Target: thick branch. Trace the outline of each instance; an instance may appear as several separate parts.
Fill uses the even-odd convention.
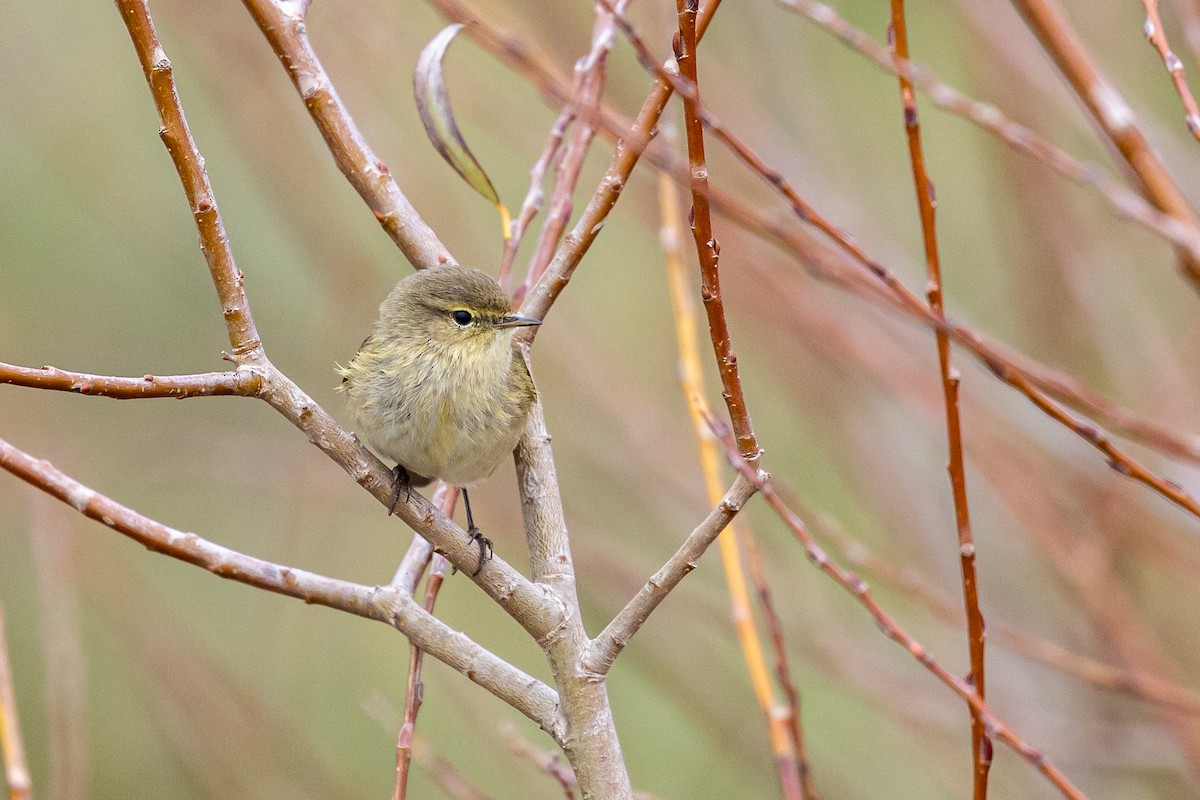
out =
[[[514,707],[557,738],[561,733],[557,715],[558,698],[552,689],[489,652],[428,613],[408,595],[394,586],[365,586],[261,560],[212,543],[192,533],[176,530],[142,515],[67,476],[47,461],[34,458],[0,439],[0,466],[87,516],[155,551],[203,568],[217,576],[392,625],[417,646]]]
[[[695,567],[698,560],[757,490],[740,474],[722,500],[688,536],[676,552],[649,580],[591,643],[585,657],[584,666],[589,672],[606,675],[616,658],[663,600]]]
[[[341,428],[329,414],[284,374],[268,364],[265,368],[263,399],[306,434],[310,441],[342,468],[386,508],[393,506],[395,475],[361,444],[352,434]],[[549,592],[527,579],[498,555],[486,562],[482,570],[471,579],[537,640],[561,624],[563,613]],[[431,543],[436,551],[468,575],[478,567],[477,543],[418,492],[413,492],[395,507],[396,516]]]
[[[310,44],[305,23],[306,4],[276,0],[244,0],[245,5],[285,69],[330,150],[339,169],[364,200],[385,231],[416,269],[456,262],[448,250],[424,221],[401,190],[383,161],[375,155],[342,102]]]
[[[603,675],[592,674],[582,667],[589,642],[582,624],[567,530],[549,440],[540,403],[535,403],[515,455],[532,574],[537,582],[556,597],[564,615],[559,625],[537,640],[550,665],[561,700],[561,711],[567,731],[559,742],[575,770],[585,798],[593,800],[627,800],[632,797],[632,789],[624,763]]]

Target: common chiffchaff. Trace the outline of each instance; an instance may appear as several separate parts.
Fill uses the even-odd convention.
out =
[[[542,324],[537,319],[516,315],[497,282],[480,270],[446,265],[418,271],[400,281],[381,304],[378,322],[348,365],[337,369],[359,435],[382,456],[395,461],[397,480],[393,511],[402,487],[423,486],[436,478],[464,487],[469,533],[480,545],[480,570],[492,547],[474,524],[465,487],[488,476],[516,446],[537,393],[524,360],[512,338],[516,327]]]

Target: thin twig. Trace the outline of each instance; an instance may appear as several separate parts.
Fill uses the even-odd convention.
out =
[[[699,449],[701,472],[710,503],[717,504],[723,491],[718,471],[719,459],[717,444],[706,421],[711,415],[703,395],[703,376],[699,348],[699,334],[691,288],[686,277],[683,218],[674,184],[667,175],[659,174],[661,234],[679,354],[681,384]],[[765,718],[784,796],[790,798],[813,798],[812,787],[803,781],[808,769],[800,765],[799,753],[802,747],[797,716],[791,712],[781,716],[767,669],[762,646],[754,620],[735,528],[718,539],[732,610],[732,616],[755,694]],[[776,655],[783,661],[787,657],[780,648]],[[794,712],[796,704],[788,703],[788,708]],[[669,142],[672,137],[669,129],[666,136]]]
[[[407,550],[401,560],[390,584],[411,596],[415,594],[416,588],[429,565],[433,555],[432,545],[423,537],[414,533]]]
[[[1055,0],[1011,0],[1057,65],[1074,91],[1136,178],[1145,197],[1161,210],[1195,227],[1198,221],[1197,215],[1139,126],[1135,113],[1114,84],[1107,79],[1084,46],[1065,13]],[[1182,253],[1180,260],[1181,270],[1194,289],[1200,290],[1200,261],[1189,253]]]
[[[981,716],[990,736],[1002,742],[1043,775],[1066,797],[1072,800],[1086,800],[1086,796],[1039,750],[1031,746],[1001,720],[984,701],[979,698],[971,684],[948,670],[930,654],[928,650],[904,630],[877,602],[863,579],[832,561],[810,535],[803,521],[785,504],[776,491],[768,474],[741,458],[737,445],[722,422],[715,419],[711,421],[719,436],[725,441],[727,455],[734,467],[756,486],[767,502],[793,533],[803,547],[810,562],[831,578],[870,613],[883,634],[906,650],[913,658]]]
[[[554,690],[492,654],[423,610],[412,598],[393,586],[365,586],[277,564],[231,550],[190,533],[176,530],[144,516],[67,476],[48,461],[37,460],[0,438],[0,467],[74,508],[78,512],[138,542],[149,549],[207,570],[220,577],[392,625],[426,652],[468,677],[555,735],[559,728],[557,713],[558,698]]]
[[[1150,45],[1158,52],[1186,111],[1185,123],[1189,131],[1195,138],[1200,139],[1200,111],[1188,85],[1182,61],[1170,48],[1158,9],[1159,5],[1158,0],[1142,0],[1146,13],[1144,32]]]
[[[397,764],[395,788],[393,795],[393,800],[404,800],[407,796],[409,769],[411,762],[417,717],[424,698],[424,684],[422,680],[423,652],[416,646],[410,643],[410,657],[403,719],[397,737]],[[434,555],[426,584],[423,609],[432,615],[438,594],[443,582],[447,561],[439,555]],[[440,481],[431,501],[448,517],[452,517],[455,505],[459,495],[459,488]]]
[[[530,263],[522,289],[515,299],[519,302],[545,271],[565,230],[573,208],[572,196],[578,182],[588,150],[597,130],[591,121],[596,115],[606,76],[607,57],[613,42],[613,12],[596,3],[591,48],[588,54],[577,61],[575,68],[575,85],[570,106],[575,122],[572,134],[555,173],[555,186],[534,255]],[[623,12],[631,0],[617,0],[618,13]]]
[[[934,330],[944,404],[949,464],[948,468],[955,512],[963,598],[968,622],[968,640],[971,669],[970,680],[980,700],[985,699],[985,643],[984,620],[979,606],[978,581],[975,565],[976,548],[971,527],[965,471],[959,403],[959,377],[951,362],[949,336],[943,326]],[[926,293],[930,308],[939,321],[945,322],[942,279],[938,247],[932,182],[926,171],[919,118],[912,81],[901,74],[899,80],[905,130],[920,215],[928,280]],[[986,800],[992,753],[981,715],[971,708],[971,736],[973,771],[973,796],[975,800]],[[891,29],[896,57],[909,61],[909,53],[904,0],[891,0]]]
[[[512,235],[505,243],[501,266],[497,280],[504,291],[509,294],[511,287],[511,271],[520,244],[529,225],[540,209],[544,198],[544,192],[541,185],[548,169],[560,158],[563,139],[567,128],[574,119],[576,113],[568,106],[562,110],[552,126],[541,154],[529,172],[530,183],[519,213],[513,222]]]
[[[191,375],[164,376],[118,377],[64,371],[52,366],[32,368],[0,363],[0,383],[35,388],[122,399],[211,397],[216,396],[255,396],[262,385],[262,376],[250,369],[242,369],[232,372],[213,372]]]
[[[31,779],[18,721],[12,672],[8,654],[4,608],[0,604],[0,758],[3,762],[5,779],[10,800],[32,800]]]
[[[281,0],[244,0],[244,4],[285,69],[328,147],[339,169],[363,199],[387,234],[416,269],[456,262],[449,251],[420,216],[396,183],[385,163],[373,152],[344,105],[309,42],[305,19],[307,5]]]
[[[149,13],[148,0],[115,0],[129,33],[156,106],[161,124],[159,132],[179,175],[200,236],[201,247],[220,301],[234,357],[246,356],[262,348],[243,287],[243,275],[236,265],[205,167],[185,118],[173,78],[172,66],[161,45]]]
[[[1084,655],[1055,642],[994,619],[988,622],[987,632],[989,641],[1028,660],[1077,678],[1099,689],[1127,695],[1190,716],[1200,716],[1200,692],[1168,681],[1150,673],[1113,665]],[[885,582],[913,599],[941,620],[965,629],[966,621],[961,605],[939,590],[936,584],[913,567],[888,561],[867,547],[861,540],[850,537],[832,518],[820,514],[791,497],[788,502],[797,508],[800,515],[809,519],[809,526],[815,536],[831,542],[847,564]],[[784,487],[777,486],[777,491],[784,492]]]
[[[521,313],[543,319],[570,280],[574,270],[603,227],[609,213],[615,205],[629,177],[652,138],[660,118],[673,91],[672,83],[657,79],[629,131],[629,135],[618,143],[617,150],[597,188],[580,218],[557,252],[550,265],[521,304]],[[709,0],[696,21],[697,41],[701,38],[710,20],[720,4],[720,0]],[[526,328],[519,336],[530,339],[534,337],[537,328]]]
[[[694,87],[691,96],[683,96],[684,120],[690,169],[692,206],[690,217],[700,268],[702,298],[728,413],[743,458],[753,462],[759,458],[760,450],[749,415],[724,310],[718,265],[720,246],[714,235],[709,203],[709,184],[703,130],[699,110],[697,0],[676,0],[679,23],[679,34],[676,58],[680,74]]]
[[[786,698],[786,706],[783,711],[771,710],[774,717],[781,717],[791,739],[794,753],[794,765],[805,800],[819,800],[803,733],[800,696],[795,682],[792,677],[783,636],[783,626],[772,597],[755,536],[744,520],[737,520],[731,529],[745,545],[751,578],[756,587],[764,619],[775,655],[777,680]]]
[[[1082,388],[1074,379],[1006,353],[969,327],[938,316],[887,267],[874,259],[849,235],[828,221],[799,195],[781,173],[764,163],[755,152],[725,129],[703,106],[697,106],[705,125],[759,175],[788,199],[796,216],[819,230],[884,286],[888,297],[900,310],[937,330],[945,330],[950,337],[970,351],[1000,379],[1024,395],[1045,412],[1106,455],[1110,465],[1119,473],[1133,478],[1195,516],[1200,517],[1200,504],[1175,482],[1155,475],[1139,461],[1111,443],[1107,435],[1092,425],[1076,421],[1050,398],[1079,405],[1101,418],[1117,420],[1152,440],[1191,460],[1197,457],[1195,436],[1188,442],[1167,429],[1139,420],[1098,395]],[[779,232],[810,264],[828,261],[828,254],[818,254],[810,240],[800,234]],[[683,97],[696,97],[695,89],[686,79],[655,66],[652,70],[663,80],[669,81]],[[623,18],[617,17],[617,23],[640,51],[637,35]]]
[[[1144,226],[1181,248],[1200,262],[1200,229],[1187,221],[1161,211],[1138,194],[1114,179],[1098,164],[1079,160],[1029,128],[1016,122],[994,105],[974,100],[940,79],[926,65],[895,57],[888,48],[842,17],[831,6],[812,0],[776,0],[784,7],[809,20],[890,74],[907,77],[938,107],[994,135],[1012,149],[1042,163],[1069,180],[1091,186],[1104,198],[1115,215]]]
[[[732,485],[721,500],[683,542],[674,555],[661,567],[591,643],[583,663],[588,672],[597,675],[606,675],[616,658],[656,608],[695,566],[696,562],[754,493],[752,484],[739,478]]]

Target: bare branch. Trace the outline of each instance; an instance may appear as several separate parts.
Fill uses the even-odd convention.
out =
[[[234,259],[202,158],[191,135],[174,83],[171,63],[158,40],[146,0],[115,0],[131,38],[161,121],[160,135],[169,152],[180,178],[200,235],[200,243],[221,304],[234,356],[239,358],[262,348],[243,288],[243,276]]]
[[[569,108],[575,119],[575,126],[555,174],[555,186],[535,251],[518,300],[525,295],[545,271],[568,223],[573,206],[572,196],[580,177],[586,155],[597,130],[591,120],[596,117],[605,81],[607,57],[613,42],[613,26],[612,13],[599,3],[595,7],[591,50],[575,64],[575,87]],[[618,14],[628,5],[629,0],[618,0]]]
[[[656,80],[626,138],[618,143],[617,150],[601,181],[576,225],[558,249],[550,265],[523,301],[520,312],[542,320],[569,281],[574,270],[601,230],[609,213],[615,205],[631,173],[650,141],[673,90],[669,82]],[[697,40],[699,40],[721,1],[709,0],[697,20]],[[532,339],[537,329],[530,328],[517,335]]]
[[[1106,170],[1096,163],[1080,161],[1026,126],[1019,124],[994,105],[974,100],[940,79],[928,66],[897,57],[863,30],[851,24],[828,5],[812,0],[776,0],[784,7],[811,21],[889,73],[908,78],[938,107],[994,135],[1012,149],[1042,163],[1069,180],[1091,186],[1106,200],[1113,214],[1148,228],[1200,260],[1200,228],[1185,220],[1161,211],[1138,194],[1109,176]]]
[[[810,562],[845,590],[869,612],[884,635],[901,646],[920,664],[980,715],[990,736],[1001,741],[1042,774],[1066,797],[1072,800],[1086,800],[1086,796],[1039,750],[1026,743],[1016,732],[1007,726],[977,694],[970,683],[949,671],[933,657],[925,647],[906,632],[877,602],[863,579],[832,561],[812,538],[803,522],[779,497],[768,474],[741,458],[736,444],[721,421],[713,420],[718,433],[726,442],[727,455],[736,469],[753,484],[802,545]]]
[[[281,0],[244,0],[245,5],[285,69],[330,150],[339,169],[364,200],[384,230],[414,267],[420,269],[447,263],[456,263],[449,251],[420,216],[399,187],[384,162],[375,155],[342,102],[310,44],[305,21],[306,4],[299,5]]]
[[[121,399],[210,397],[215,396],[255,396],[262,387],[261,375],[249,369],[221,373],[213,372],[191,375],[163,376],[145,375],[139,378],[98,375],[65,371],[52,366],[44,366],[38,369],[8,364],[0,362],[0,384],[5,384]]]
[[[37,460],[0,438],[0,467],[72,507],[78,512],[138,542],[149,549],[205,569],[222,578],[385,623],[395,627],[417,646],[514,707],[554,736],[561,732],[557,716],[557,697],[553,689],[512,666],[438,620],[396,587],[361,585],[265,561],[225,548],[191,533],[176,530],[140,514],[67,476],[48,461]]]
[[[403,719],[397,737],[397,767],[393,800],[404,800],[407,796],[409,770],[414,749],[415,729],[418,714],[424,699],[424,684],[422,679],[423,653],[417,646],[410,644],[410,658]],[[432,615],[443,580],[447,562],[442,556],[433,556],[432,563],[426,556],[426,565],[430,567],[423,604],[423,609]],[[438,505],[443,514],[451,517],[459,494],[459,489],[442,481],[438,485],[432,501]]]
[[[955,512],[962,591],[968,624],[968,641],[971,669],[970,680],[980,700],[985,699],[985,643],[984,620],[979,605],[975,542],[971,526],[966,482],[959,401],[959,376],[951,362],[949,335],[945,328],[940,326],[934,331],[943,395],[949,464],[948,468]],[[927,271],[927,297],[930,309],[941,323],[945,321],[942,278],[937,237],[933,184],[926,171],[919,119],[912,80],[900,74],[899,81],[904,123],[920,217]],[[971,708],[973,779],[973,797],[977,800],[986,800],[992,751],[980,712]],[[896,56],[907,61],[909,53],[904,0],[891,0],[891,28]]]
[[[591,643],[584,661],[585,669],[600,676],[608,672],[616,658],[657,607],[696,565],[697,561],[743,507],[756,490],[753,484],[739,475],[722,500],[689,535],[677,551],[649,580]]]
[[[1200,139],[1200,110],[1186,80],[1184,67],[1180,58],[1172,51],[1166,36],[1158,9],[1158,0],[1143,0],[1146,16],[1144,32],[1150,45],[1158,52],[1186,111],[1185,122],[1189,131],[1195,138]]]
[[[1020,12],[1052,58],[1107,139],[1114,146],[1138,181],[1142,192],[1159,209],[1195,227],[1198,222],[1196,213],[1155,152],[1141,128],[1132,108],[1122,96],[1116,86],[1106,78],[1087,52],[1062,8],[1053,0],[1011,0],[1013,6]],[[1181,270],[1194,289],[1200,290],[1200,262],[1191,253],[1181,253]]]
[[[714,234],[710,211],[708,166],[706,162],[703,130],[699,110],[697,7],[691,0],[676,0],[680,31],[676,47],[676,59],[680,73],[693,86],[691,96],[683,96],[685,126],[691,179],[692,206],[691,213],[692,227],[701,273],[701,296],[706,313],[718,372],[724,389],[723,394],[734,432],[743,457],[754,463],[759,457],[760,451],[750,418],[726,319],[721,291],[718,265],[720,246]]]

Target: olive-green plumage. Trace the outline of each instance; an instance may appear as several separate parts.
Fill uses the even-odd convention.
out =
[[[512,338],[515,327],[540,324],[538,320],[517,316],[496,281],[476,269],[447,265],[419,271],[400,281],[382,303],[377,324],[347,367],[339,367],[348,406],[360,436],[381,455],[405,468],[416,486],[433,477],[464,487],[488,476],[515,447],[537,394],[525,362]]]

